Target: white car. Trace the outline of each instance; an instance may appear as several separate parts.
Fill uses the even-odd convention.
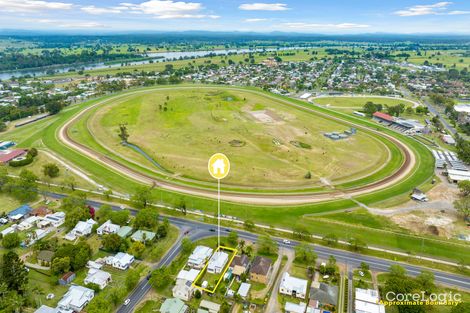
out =
[[[124,305],[127,306],[130,302],[131,301],[129,298],[124,301]]]
[[[284,239],[283,242],[285,244],[290,244],[291,243],[290,240],[286,239]]]
[[[50,300],[54,298],[56,296],[52,293],[49,293],[46,297],[47,300]]]

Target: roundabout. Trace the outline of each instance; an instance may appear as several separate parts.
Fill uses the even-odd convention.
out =
[[[175,86],[131,91],[96,102],[75,114],[58,129],[57,139],[70,148],[120,174],[140,183],[157,186],[170,191],[208,198],[216,198],[216,186],[207,175],[207,157],[217,150],[225,153],[233,162],[233,169],[222,186],[221,198],[226,201],[265,205],[285,205],[304,204],[362,195],[389,188],[406,179],[416,170],[416,155],[410,147],[388,131],[373,123],[335,114],[297,101],[279,97],[256,90],[242,88],[205,86],[193,87]],[[129,132],[129,142],[142,150],[153,162],[135,150],[121,144],[117,131],[120,124],[125,124]],[[328,132],[343,132],[352,128],[358,132],[343,140],[333,140],[323,135]],[[83,140],[83,129],[87,132],[88,140]],[[306,178],[307,173],[311,173],[311,178]],[[155,166],[154,162],[160,164],[161,168]]]

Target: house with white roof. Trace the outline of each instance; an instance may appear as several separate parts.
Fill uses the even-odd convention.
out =
[[[221,273],[223,270],[228,261],[229,255],[226,253],[222,251],[217,251],[217,252],[213,254],[209,261],[207,268],[207,272],[212,273]]]
[[[100,226],[98,227],[96,231],[98,235],[111,234],[117,234],[120,229],[120,225],[113,224],[111,221],[112,220],[108,220]]]
[[[74,240],[78,237],[87,236],[91,234],[92,232],[93,226],[98,223],[97,222],[91,219],[90,219],[86,221],[79,221],[73,229],[67,234],[63,237],[67,240],[73,241]]]
[[[191,268],[201,269],[204,267],[205,263],[211,256],[213,251],[211,248],[204,246],[196,246],[196,247],[188,259],[188,266],[193,267]]]
[[[237,292],[241,297],[241,298],[246,299],[248,297],[249,291],[251,287],[251,284],[243,282],[240,286]]]
[[[289,302],[287,302],[285,303],[285,307],[284,309],[286,313],[304,313],[306,309],[306,304],[301,302],[302,303],[297,304]]]
[[[283,294],[303,299],[305,299],[306,294],[307,290],[307,284],[308,284],[307,280],[302,279],[291,276],[288,272],[285,272],[282,277],[279,289],[279,293]]]
[[[48,221],[55,227],[59,227],[65,222],[65,218],[66,214],[63,212],[56,212],[52,214],[48,214],[44,217],[44,221]]]
[[[97,285],[101,288],[99,289],[104,289],[112,280],[111,274],[105,271],[99,270],[101,269],[90,268],[86,277],[84,280],[84,284],[88,284],[92,283]]]
[[[8,234],[14,233],[16,231],[16,227],[13,227],[18,225],[15,225],[17,224],[13,225],[5,229],[0,232],[2,234],[2,238],[3,237]]]
[[[39,219],[39,218],[35,216],[31,216],[27,218],[20,223],[18,225],[18,229],[21,231],[27,230],[33,227]]]
[[[58,303],[58,310],[71,310],[75,312],[81,312],[85,307],[94,297],[94,291],[88,288],[76,285],[72,285],[68,291]]]
[[[373,289],[367,289],[355,288],[355,300],[354,304],[356,313],[385,313],[385,306],[379,303],[380,300],[378,291]]]
[[[180,279],[188,281],[192,282],[191,283],[195,281],[201,270],[191,269],[189,271],[182,269],[178,274],[176,278],[177,280]]]
[[[119,269],[123,270],[127,270],[134,261],[135,260],[134,256],[126,253],[119,252],[113,257],[109,257],[105,260],[107,264]]]
[[[189,301],[192,297],[194,293],[195,287],[193,287],[192,282],[185,280],[181,279],[177,279],[176,282],[175,286],[173,287],[172,292],[173,297],[178,298],[184,301]]]

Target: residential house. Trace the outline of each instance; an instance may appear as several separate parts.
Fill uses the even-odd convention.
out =
[[[18,221],[22,219],[26,218],[30,216],[30,213],[34,210],[28,205],[23,205],[19,207],[12,211],[7,214],[8,218],[12,221]]]
[[[52,259],[54,255],[54,251],[42,250],[38,252],[37,258],[38,262],[43,266],[49,266],[51,263]]]
[[[298,304],[293,303],[289,302],[286,302],[284,307],[285,313],[304,313],[306,309],[306,304],[302,302]]]
[[[88,273],[84,281],[85,284],[90,284],[90,283],[98,285],[101,289],[103,289],[112,281],[111,274],[105,271],[98,269],[90,268],[92,269],[89,269]]]
[[[105,260],[107,264],[119,269],[123,270],[127,270],[134,261],[135,260],[134,256],[126,253],[119,252],[113,257],[109,257]]]
[[[148,231],[144,230],[138,230],[131,236],[131,240],[133,241],[144,242],[149,242],[153,240],[156,236],[157,235],[153,232]]]
[[[241,298],[245,299],[248,298],[250,287],[251,289],[251,284],[247,283],[241,283],[241,284],[237,292],[241,297]]]
[[[224,269],[226,264],[227,264],[229,256],[228,254],[222,251],[218,251],[213,254],[208,263],[207,270],[207,272],[212,273],[221,273]]]
[[[33,313],[73,313],[73,311],[69,310],[60,310],[57,308],[52,308],[46,305],[42,305]]]
[[[39,219],[38,217],[34,216],[29,216],[18,224],[18,228],[20,231],[24,231],[32,228],[36,223]]]
[[[120,230],[120,226],[112,223],[111,220],[108,220],[100,226],[98,227],[96,231],[98,235],[111,234],[116,234]]]
[[[169,298],[164,301],[160,308],[160,312],[163,313],[186,313],[188,310],[188,306],[181,300],[177,298]]]
[[[457,119],[460,124],[470,123],[470,104],[458,104],[454,106],[454,109],[457,113],[458,114]]]
[[[189,271],[182,269],[178,274],[176,278],[177,280],[179,279],[187,281],[194,282],[199,274],[200,272],[201,271],[194,269],[190,269]]]
[[[188,259],[188,266],[193,267],[191,268],[202,269],[205,265],[206,261],[211,257],[213,251],[211,248],[204,246],[196,246],[196,247]]]
[[[243,274],[247,271],[249,264],[249,258],[247,255],[244,254],[235,256],[229,267],[232,268],[232,274],[239,277],[239,276]]]
[[[250,280],[254,282],[258,282],[260,283],[267,284],[272,271],[272,260],[268,258],[260,256],[256,256],[252,264],[250,271]]]
[[[194,288],[191,281],[189,281],[182,279],[177,279],[175,285],[172,290],[173,297],[186,301],[189,301],[192,297],[194,292]]]
[[[126,238],[131,234],[133,230],[132,227],[126,226],[122,226],[117,233],[121,238]]]
[[[58,309],[71,310],[75,312],[81,312],[85,307],[94,297],[94,291],[88,288],[80,286],[74,285],[69,288],[69,290],[58,303]]]
[[[46,215],[44,220],[45,220],[49,221],[52,225],[52,226],[56,227],[56,228],[61,226],[65,221],[65,216],[67,215],[63,212],[54,212],[56,213]]]
[[[76,274],[73,272],[68,272],[63,275],[62,276],[59,280],[59,284],[61,285],[65,285],[69,284],[76,278]]]
[[[47,207],[42,206],[38,208],[37,208],[32,211],[30,215],[33,216],[41,217],[45,217],[46,215],[51,213],[51,209],[50,211]]]
[[[283,294],[303,299],[305,299],[307,290],[308,281],[304,279],[297,278],[292,276],[287,272],[285,272],[282,277],[281,280],[279,290],[280,293]]]
[[[379,304],[380,299],[379,294],[377,290],[356,288],[355,291],[355,300],[354,305],[356,313],[385,313],[385,307],[383,304]]]
[[[74,228],[67,234],[63,237],[67,240],[73,241],[74,240],[78,237],[87,236],[91,234],[94,225],[97,224],[95,220],[90,219],[86,221],[79,221]]]
[[[325,283],[319,283],[321,282],[313,281],[310,290],[310,300],[317,300],[322,306],[329,305],[336,306],[338,298],[338,290],[337,286],[331,286]]]
[[[206,309],[209,313],[218,313],[220,310],[220,304],[215,303],[207,300],[202,300],[199,307],[202,309]]]

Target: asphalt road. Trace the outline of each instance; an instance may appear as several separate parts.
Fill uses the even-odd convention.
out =
[[[388,270],[392,264],[399,264],[404,267],[409,275],[414,276],[418,275],[424,269],[423,267],[396,262],[386,259],[382,259],[353,252],[316,245],[314,245],[316,253],[320,259],[326,260],[332,255],[335,257],[338,263],[348,264],[350,268],[360,267],[361,262],[367,263],[372,271],[376,271],[383,272]],[[172,217],[167,217],[171,224],[179,228],[183,233],[188,231],[187,236],[194,241],[213,236],[216,234],[215,230],[216,226],[182,218]],[[426,268],[434,273],[436,283],[443,284],[460,289],[470,291],[470,277],[444,272],[437,270]],[[143,279],[129,296],[130,302],[127,306],[122,305],[117,311],[119,313],[127,313],[132,312],[140,301],[151,288],[147,279]],[[180,242],[182,238],[180,237],[176,244],[172,247],[159,263],[153,267],[156,268],[170,264],[181,250]],[[234,229],[232,230],[237,232],[240,239],[252,241],[257,241],[257,235],[243,230]],[[274,239],[280,247],[288,249],[293,249],[300,243],[290,239],[290,243],[284,243],[283,239],[274,237]],[[95,201],[88,201],[88,204],[98,209],[103,203]],[[221,235],[225,236],[233,229],[224,226],[221,230]],[[60,194],[50,193],[49,196],[58,199],[66,196]],[[112,210],[122,210],[117,206],[112,206]],[[135,215],[137,211],[131,209],[131,214]]]

